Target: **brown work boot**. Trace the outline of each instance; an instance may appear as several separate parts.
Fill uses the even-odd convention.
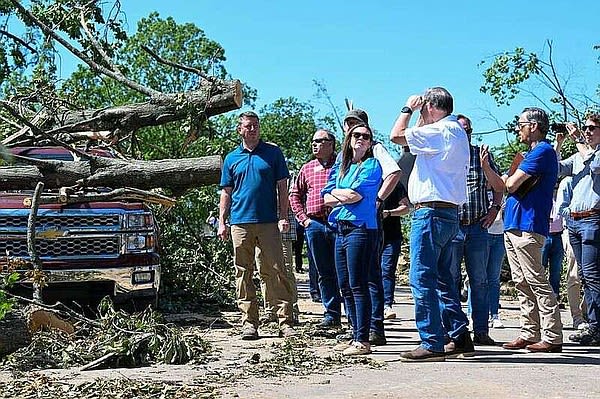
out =
[[[259,336],[257,330],[253,325],[249,324],[245,324],[242,328],[241,335],[241,339],[244,340],[255,340],[259,339]]]
[[[291,327],[287,326],[285,327],[283,327],[279,332],[279,337],[285,338],[289,338],[294,337],[299,335],[297,331]]]
[[[433,352],[426,349],[420,346],[415,349],[411,351],[400,353],[400,361],[405,362],[438,362],[445,361],[445,352]]]

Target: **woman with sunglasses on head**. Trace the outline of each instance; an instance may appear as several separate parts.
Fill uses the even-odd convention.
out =
[[[333,348],[348,356],[371,354],[369,335],[371,313],[371,303],[368,284],[369,268],[371,264],[371,257],[376,248],[377,232],[377,193],[381,184],[382,170],[378,161],[373,157],[372,146],[372,130],[366,124],[357,124],[350,129],[343,142],[341,159],[334,167],[329,177],[328,183],[322,191],[325,204],[334,208],[329,216],[329,222],[336,231],[335,259],[338,281],[345,304],[346,312],[354,331],[353,340],[348,343],[342,343]]]

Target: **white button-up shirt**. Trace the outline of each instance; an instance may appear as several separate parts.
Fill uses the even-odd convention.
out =
[[[405,129],[405,136],[411,153],[416,155],[415,163],[409,178],[408,187],[409,198],[412,204],[431,201],[442,201],[460,205],[467,201],[467,175],[469,167],[469,143],[466,133],[457,121],[455,115],[450,115],[437,122],[419,127]]]

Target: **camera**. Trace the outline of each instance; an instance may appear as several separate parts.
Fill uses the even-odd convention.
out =
[[[562,133],[567,133],[566,124],[564,123],[551,123],[550,126],[551,131],[555,133],[555,134]]]

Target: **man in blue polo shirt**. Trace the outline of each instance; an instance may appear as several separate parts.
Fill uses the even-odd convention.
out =
[[[549,126],[548,116],[544,110],[532,107],[524,109],[519,118],[516,129],[521,142],[528,144],[529,150],[514,172],[503,178],[509,194],[505,204],[504,224],[505,234],[504,238],[507,256],[511,269],[512,279],[518,292],[521,314],[521,335],[514,340],[503,345],[504,349],[526,349],[532,352],[562,352],[562,324],[557,300],[546,277],[545,270],[541,262],[541,251],[549,230],[549,219],[552,206],[553,190],[557,180],[558,166],[556,153],[546,138]]]
[[[238,306],[242,314],[242,339],[249,340],[258,339],[259,312],[253,277],[256,246],[260,248],[262,256],[261,275],[265,276],[266,289],[272,296],[272,302],[278,309],[280,336],[287,337],[297,334],[293,329],[292,304],[292,289],[285,275],[284,262],[280,232],[285,232],[290,227],[287,220],[288,208],[287,182],[289,174],[283,154],[277,146],[263,142],[260,138],[260,128],[258,115],[253,112],[245,112],[240,115],[237,130],[242,139],[241,145],[226,156],[223,166],[220,185],[221,189],[218,236],[225,241],[229,238],[229,229],[226,223],[229,218],[234,251],[234,263],[236,270],[236,293]]]

